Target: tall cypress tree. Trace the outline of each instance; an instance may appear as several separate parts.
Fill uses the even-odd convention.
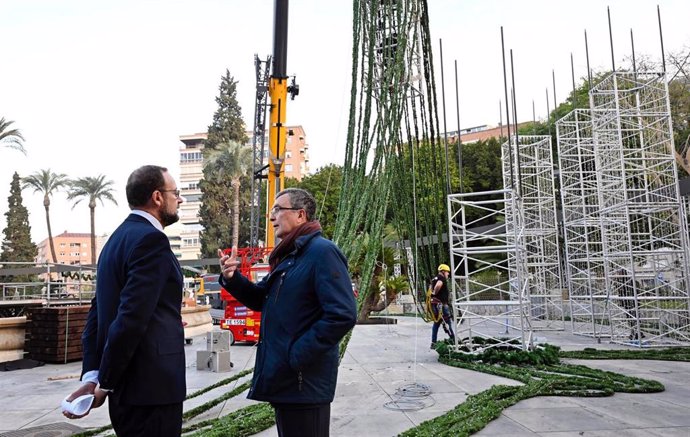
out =
[[[219,144],[235,141],[243,144],[248,141],[244,122],[242,116],[242,111],[237,99],[237,83],[227,69],[225,75],[221,77],[221,83],[219,87],[219,95],[215,98],[218,108],[214,114],[212,123],[208,128],[208,137],[204,145],[206,152],[217,149]]]
[[[232,195],[230,175],[220,169],[214,169],[210,166],[205,166],[203,172],[203,179],[200,184],[201,194],[201,206],[199,211],[200,221],[204,228],[201,234],[201,247],[202,257],[216,257],[216,249],[229,247],[232,234]],[[219,94],[215,99],[218,107],[213,117],[213,122],[208,128],[208,137],[204,145],[204,158],[206,162],[210,153],[231,141],[236,141],[244,145],[248,140],[240,106],[237,100],[237,83],[227,69],[225,75],[221,77],[221,83],[219,87]],[[249,238],[250,206],[250,190],[246,189],[241,193],[240,206],[240,244],[242,247]],[[242,186],[249,187],[250,183],[248,177],[242,181]]]
[[[15,172],[11,183],[10,192],[8,199],[9,208],[5,214],[6,218],[6,227],[3,232],[4,238],[1,244],[0,262],[33,262],[37,254],[37,247],[31,240],[31,230],[28,211],[23,204],[19,175]],[[9,280],[13,282],[23,282],[29,280],[30,276],[15,276]]]

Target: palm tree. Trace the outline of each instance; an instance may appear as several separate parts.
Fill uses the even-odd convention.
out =
[[[25,154],[27,153],[23,146],[22,142],[24,139],[21,133],[18,129],[9,129],[9,126],[14,122],[5,119],[3,116],[0,120],[0,144],[6,147],[18,150]]]
[[[99,200],[104,206],[104,199],[110,200],[117,205],[117,202],[112,194],[114,190],[112,186],[115,183],[111,180],[106,181],[104,175],[100,175],[96,177],[84,177],[70,182],[71,186],[66,199],[71,200],[78,199],[73,203],[73,208],[85,198],[89,199],[91,235],[91,264],[96,266],[96,245],[95,222],[95,215],[96,201]]]
[[[206,162],[205,166],[212,166],[216,175],[230,178],[233,191],[233,221],[232,246],[237,247],[239,242],[240,212],[240,196],[241,178],[247,175],[252,168],[253,153],[252,148],[248,146],[235,141],[228,141],[230,142],[220,144],[216,150],[211,151]]]
[[[49,211],[51,201],[50,198],[53,194],[62,188],[69,186],[69,181],[66,175],[53,173],[50,169],[42,169],[42,170],[22,179],[22,189],[33,188],[34,193],[39,192],[43,193],[44,197],[43,204],[44,204],[49,241],[51,254],[53,262],[57,262],[56,254],[53,239]]]

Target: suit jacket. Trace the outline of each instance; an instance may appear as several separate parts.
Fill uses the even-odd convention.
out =
[[[104,246],[98,261],[96,294],[92,302],[82,339],[84,355],[82,372],[99,369],[99,381],[102,388],[113,389],[120,403],[131,405],[158,405],[182,402],[186,394],[185,373],[184,336],[181,318],[183,276],[177,260],[172,252],[167,237],[143,217],[131,214],[115,231]]]

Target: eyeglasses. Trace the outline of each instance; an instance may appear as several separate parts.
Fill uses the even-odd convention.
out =
[[[180,196],[180,191],[179,189],[169,190],[161,189],[157,191],[164,192],[170,192],[174,194],[176,198],[179,198]]]
[[[287,207],[283,207],[279,205],[276,205],[270,210],[271,214],[275,215],[284,210],[300,210],[304,208]]]

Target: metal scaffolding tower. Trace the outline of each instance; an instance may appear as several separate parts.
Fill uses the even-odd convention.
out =
[[[597,173],[591,115],[589,109],[576,109],[556,122],[560,177],[560,191],[562,203],[563,229],[565,248],[565,271],[567,280],[570,308],[571,327],[574,334],[600,338],[609,334],[608,305],[601,232],[601,222],[597,181]]]
[[[250,234],[250,247],[259,247],[259,235],[261,228],[261,216],[262,206],[261,195],[263,188],[262,180],[266,178],[262,171],[268,167],[264,165],[265,148],[267,144],[265,132],[266,120],[266,110],[267,106],[269,73],[271,57],[270,55],[264,62],[255,54],[256,84],[256,91],[254,124],[252,140],[253,150],[253,176],[251,182],[251,197]]]
[[[448,195],[451,266],[451,286],[453,310],[456,323],[456,349],[477,352],[496,347],[511,347],[526,350],[532,345],[532,332],[530,324],[527,271],[524,259],[526,255],[521,214],[524,210],[511,189],[504,190]],[[510,214],[515,214],[510,221],[505,218]]]
[[[519,187],[521,211],[523,219],[525,254],[523,261],[528,275],[531,325],[533,330],[564,330],[564,310],[558,229],[554,181],[554,168],[550,136],[518,136],[519,150],[515,145],[515,139],[511,138],[511,147],[507,141],[502,146],[502,157],[504,181],[504,187]],[[507,224],[517,217],[517,213],[507,214]],[[511,181],[511,158],[513,168],[520,170],[512,172],[515,179]]]
[[[664,73],[614,72],[590,90],[590,102],[597,173],[605,275],[609,302],[610,335],[613,342],[643,346],[690,344],[690,296],[688,290],[688,240],[686,216],[679,193],[667,85]]]

